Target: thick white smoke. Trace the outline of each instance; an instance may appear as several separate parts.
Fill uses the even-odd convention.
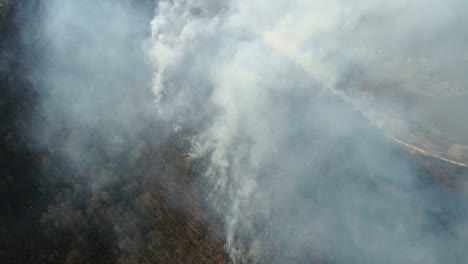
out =
[[[463,249],[467,236],[460,224],[452,223],[450,228],[437,222],[441,214],[430,213],[455,199],[434,187],[424,187],[418,178],[418,173],[382,135],[382,131],[397,130],[383,113],[392,100],[379,101],[380,105],[373,105],[363,102],[358,95],[362,84],[347,79],[357,65],[368,75],[398,83],[401,78],[400,68],[393,68],[383,73],[372,68],[388,63],[390,58],[423,52],[418,47],[426,40],[436,40],[440,33],[452,30],[460,23],[458,9],[464,6],[460,1],[383,1],[379,0],[285,1],[253,1],[174,0],[159,2],[157,14],[152,23],[151,57],[155,65],[154,88],[158,110],[161,116],[172,121],[176,129],[191,130],[192,159],[203,158],[209,162],[202,173],[209,183],[206,196],[225,221],[226,247],[233,262],[269,262],[396,263],[461,263],[468,258]],[[424,48],[438,61],[440,54],[435,52],[447,46],[442,42],[427,44]]]

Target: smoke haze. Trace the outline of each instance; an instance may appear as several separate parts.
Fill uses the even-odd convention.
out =
[[[22,3],[21,10],[27,10],[27,6],[35,6],[30,18],[23,36],[24,40],[38,56],[38,66],[30,76],[40,97],[37,122],[32,137],[45,147],[54,141],[57,149],[48,149],[63,157],[71,168],[80,169],[95,164],[101,163],[123,154],[135,157],[139,153],[126,153],[139,143],[139,139],[146,128],[152,125],[149,121],[154,119],[154,108],[149,91],[151,75],[151,67],[145,58],[144,43],[149,34],[148,24],[153,13],[154,2],[145,0],[138,4],[127,1],[101,1],[97,4],[93,1],[49,1],[42,3]],[[93,175],[89,182],[96,188],[112,181],[104,172],[99,176]]]
[[[454,143],[453,153],[468,146],[466,52],[468,5],[462,0],[395,1],[371,0],[331,0],[327,1],[285,0],[198,0],[96,1],[49,0],[45,1],[17,1],[15,21],[21,28],[21,65],[29,65],[22,76],[37,96],[27,112],[31,119],[17,126],[27,138],[28,149],[37,154],[30,163],[38,165],[47,180],[34,178],[45,193],[51,182],[58,182],[38,211],[46,242],[53,233],[71,244],[55,262],[82,263],[97,256],[89,256],[96,236],[108,239],[96,258],[109,263],[171,262],[172,254],[204,263],[204,257],[218,263],[226,260],[219,241],[201,226],[221,219],[224,249],[233,263],[464,263],[468,261],[467,197],[464,188],[466,170],[455,170],[454,178],[462,178],[460,185],[452,189],[432,179],[394,139],[416,145],[427,138],[440,140],[446,149],[440,150],[436,144],[427,149],[443,158],[459,160],[444,154]],[[17,81],[2,76],[13,63],[16,54],[2,51],[0,65],[2,85]],[[211,210],[205,214],[204,204],[196,200],[199,191]],[[414,127],[427,127],[430,135],[414,133]],[[57,256],[61,239],[50,247]],[[11,135],[4,140],[14,150]],[[1,234],[7,233],[0,216]],[[190,241],[178,233],[189,234]]]
[[[216,263],[227,262],[222,241],[214,230],[208,229],[203,201],[192,186],[193,176],[180,139],[157,113],[151,88],[153,67],[146,51],[150,45],[151,21],[155,11],[156,1],[109,0],[99,1],[0,1],[0,86],[2,90],[0,101],[0,149],[0,209],[0,263]],[[6,3],[9,17],[3,17]]]
[[[463,249],[468,238],[461,220],[465,218],[464,194],[451,195],[449,191],[426,182],[420,173],[384,135],[404,134],[406,127],[391,119],[414,120],[434,107],[400,95],[402,90],[409,90],[419,98],[440,93],[441,82],[451,80],[446,86],[453,87],[464,83],[465,60],[458,59],[465,53],[462,42],[466,35],[466,4],[461,1],[291,1],[201,1],[159,1],[156,17],[152,20],[152,45],[150,53],[156,67],[153,86],[159,114],[173,120],[175,128],[196,131],[189,139],[192,144],[191,158],[208,160],[208,165],[200,171],[208,181],[206,197],[224,218],[227,249],[234,263],[256,262],[397,263],[463,263],[468,257]],[[425,65],[429,63],[439,80],[425,78]],[[378,98],[367,103],[361,95],[370,90]],[[445,214],[456,214],[448,224],[439,218]]]

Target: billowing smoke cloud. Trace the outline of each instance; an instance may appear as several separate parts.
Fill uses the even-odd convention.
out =
[[[173,130],[184,133],[192,146],[191,156],[202,174],[207,198],[224,221],[226,248],[233,262],[404,263],[464,263],[468,257],[464,249],[467,239],[465,219],[466,199],[463,193],[455,193],[425,182],[400,149],[383,136],[408,136],[412,120],[429,120],[439,129],[462,141],[466,139],[466,124],[452,115],[465,113],[466,55],[463,47],[466,37],[466,3],[457,0],[401,1],[358,0],[306,1],[246,1],[184,0],[160,1],[150,29],[148,22],[152,18],[154,1],[51,1],[21,3],[18,10],[35,10],[24,36],[24,43],[38,43],[39,66],[29,77],[39,95],[36,127],[30,134],[51,152],[63,158],[72,170],[87,180],[93,190],[106,186],[117,177],[104,168],[117,156],[124,156],[129,163],[138,153],[142,133],[155,133],[160,143],[164,141],[166,128],[154,125],[153,120],[161,119],[170,123]],[[124,175],[129,164],[119,164],[121,171]],[[147,94],[152,81],[154,95]],[[153,39],[145,43],[151,32]]]
[[[201,170],[208,183],[206,196],[225,221],[226,248],[234,262],[321,263],[463,263],[468,257],[463,248],[468,240],[463,221],[466,211],[463,194],[451,195],[447,190],[425,183],[400,150],[383,136],[407,134],[405,122],[428,110],[417,103],[423,97],[452,93],[464,82],[466,61],[460,60],[466,29],[466,5],[461,1],[376,1],[369,0],[347,1],[268,1],[264,0],[248,1],[173,0],[159,2],[157,15],[152,22],[152,44],[150,53],[155,66],[154,89],[159,115],[173,122],[175,129],[188,129],[192,146],[192,158],[208,161]],[[441,82],[449,82],[441,92]]]

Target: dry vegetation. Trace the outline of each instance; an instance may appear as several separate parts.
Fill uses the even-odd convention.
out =
[[[185,158],[182,144],[177,136],[160,144],[157,132],[143,133],[138,142],[127,143],[123,137],[91,147],[93,152],[104,153],[110,149],[117,153],[72,169],[62,155],[66,137],[79,135],[88,131],[71,131],[65,127],[59,129],[47,138],[30,138],[36,122],[52,127],[61,125],[35,115],[37,95],[27,77],[34,66],[34,58],[28,58],[28,65],[16,59],[24,55],[16,43],[18,29],[13,25],[7,27],[3,24],[0,28],[0,88],[2,92],[0,101],[0,263],[220,263],[227,262],[216,218],[209,214],[199,190],[201,184],[192,172],[191,167]],[[93,185],[93,179],[106,179],[105,183],[98,186]],[[155,124],[150,124],[146,129],[155,129]],[[4,12],[2,3],[0,11]]]

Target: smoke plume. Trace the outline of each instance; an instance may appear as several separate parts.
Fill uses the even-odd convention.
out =
[[[21,42],[34,60],[26,78],[38,96],[30,131],[24,131],[32,141],[28,144],[46,153],[40,164],[52,171],[48,157],[66,167],[62,176],[75,186],[57,195],[57,203],[46,208],[42,222],[52,223],[60,217],[68,228],[85,215],[98,215],[104,210],[85,210],[85,194],[93,197],[88,204],[99,201],[119,201],[119,206],[110,206],[106,217],[117,223],[109,233],[121,240],[113,250],[125,257],[130,252],[139,258],[154,255],[145,243],[146,237],[157,237],[164,232],[156,228],[148,235],[146,227],[129,236],[126,219],[139,220],[140,215],[129,210],[127,218],[114,216],[130,208],[136,212],[142,203],[154,211],[150,190],[160,190],[135,183],[135,190],[146,190],[137,202],[124,202],[117,195],[99,191],[124,177],[141,164],[141,172],[160,168],[161,181],[172,181],[169,176],[189,170],[167,166],[166,170],[148,162],[135,163],[147,145],[162,145],[176,134],[188,142],[190,151],[185,153],[200,177],[198,181],[211,208],[222,221],[225,249],[233,263],[465,263],[468,258],[465,248],[468,239],[466,216],[467,197],[462,188],[456,191],[431,182],[396,142],[416,142],[412,129],[423,122],[452,140],[468,145],[466,121],[467,106],[466,51],[468,7],[462,0],[394,1],[372,0],[289,1],[243,0],[81,1],[80,0],[18,1],[18,23],[25,23]],[[200,246],[200,257],[208,250]]]
[[[191,159],[207,162],[200,169],[206,183],[206,198],[224,219],[226,247],[233,262],[368,263],[463,263],[468,257],[463,247],[466,243],[464,193],[452,194],[447,190],[426,182],[420,172],[386,136],[405,134],[406,126],[395,120],[412,120],[420,118],[434,107],[418,102],[423,99],[404,98],[400,91],[410,91],[421,98],[440,94],[441,83],[448,79],[446,90],[463,84],[466,61],[457,57],[464,56],[463,41],[466,37],[466,4],[461,1],[380,1],[376,0],[290,1],[248,1],[174,0],[158,2],[157,14],[152,22],[152,41],[149,53],[155,67],[153,89],[159,116],[172,122],[174,130],[187,132],[192,148]],[[438,75],[428,79],[424,71],[429,67]],[[376,93],[376,99],[366,100],[365,93]]]

